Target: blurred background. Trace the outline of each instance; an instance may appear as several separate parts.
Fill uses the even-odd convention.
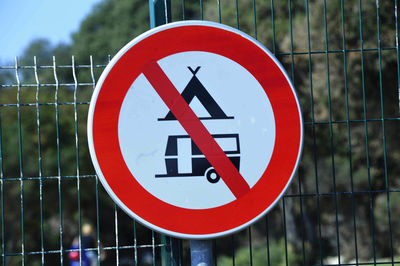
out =
[[[354,0],[202,0],[162,1],[170,6],[169,21],[201,19],[223,23],[239,29],[256,38],[275,54],[293,81],[301,103],[305,127],[305,135],[302,159],[296,175],[285,195],[268,215],[247,229],[230,236],[213,240],[214,263],[218,265],[400,265],[400,176],[399,57],[397,0],[378,1]],[[145,228],[130,218],[114,204],[97,179],[88,151],[86,133],[86,122],[89,103],[96,81],[113,55],[128,42],[150,28],[149,2],[137,0],[98,0],[92,1],[26,1],[25,5],[12,1],[1,1],[0,15],[2,22],[0,54],[0,140],[1,260],[3,265],[68,265],[75,258],[74,249],[80,247],[102,265],[190,265],[189,242],[167,238]]]

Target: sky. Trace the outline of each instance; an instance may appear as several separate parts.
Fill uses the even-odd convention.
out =
[[[77,31],[81,22],[97,3],[101,2],[101,0],[25,0],[21,1],[15,0],[0,0],[0,62],[12,62],[15,56],[20,56],[23,52],[33,40],[40,38],[48,39],[54,46],[60,42],[69,43],[71,40],[71,34]]]

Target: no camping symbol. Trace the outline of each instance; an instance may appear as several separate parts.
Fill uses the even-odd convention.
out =
[[[88,123],[88,140],[93,163],[100,180],[114,201],[131,216],[153,229],[177,237],[192,238],[207,238],[220,236],[237,231],[255,221],[269,210],[283,194],[294,174],[300,157],[302,142],[302,120],[299,104],[292,85],[282,67],[269,51],[256,41],[238,30],[216,23],[193,21],[168,24],[140,35],[121,50],[111,62],[102,75],[91,100]]]
[[[155,175],[156,178],[182,177],[199,176],[204,175],[210,183],[215,183],[220,180],[220,176],[213,166],[219,163],[214,161],[211,163],[189,135],[176,135],[174,136],[168,136],[168,142],[165,153],[166,157],[165,161],[167,173]],[[198,118],[199,120],[206,119],[232,119],[235,117],[228,117],[219,106],[201,83],[195,75],[201,67],[199,66],[194,70],[190,67],[188,67],[193,76],[181,94],[182,98],[189,105],[195,97],[196,97],[209,114],[209,116],[191,118],[191,120]],[[211,136],[216,142],[220,141],[219,147],[224,143],[229,146],[225,151],[221,148],[225,154],[233,154],[233,156],[228,156],[234,166],[239,170],[240,154],[239,134],[220,134]],[[178,154],[178,150],[182,150],[182,147],[178,148],[178,144],[185,145],[191,156],[186,155],[187,158],[186,163],[189,163],[189,167],[186,167],[186,171],[180,172],[179,168],[184,169],[185,167],[178,167],[178,162],[185,163],[185,156]],[[173,113],[177,111],[175,108],[174,111],[170,110],[164,118],[158,119],[160,121],[178,121]],[[204,142],[204,137],[196,141]],[[200,143],[201,146],[204,150],[204,144]],[[198,129],[202,125],[197,125]],[[158,84],[153,85],[158,86]]]

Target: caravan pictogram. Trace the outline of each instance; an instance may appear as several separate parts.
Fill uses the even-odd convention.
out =
[[[211,183],[216,183],[220,180],[220,176],[205,156],[193,141],[189,135],[168,136],[165,155],[166,174],[155,174],[156,179],[157,178],[190,177],[195,176],[204,176]],[[199,65],[194,71],[189,65],[188,68],[193,75],[181,95],[188,105],[196,97],[206,110],[210,116],[206,117],[199,117],[199,120],[230,119],[234,119],[233,115],[228,117],[196,76],[201,67]],[[215,139],[227,156],[232,162],[239,172],[240,160],[240,153],[239,134],[212,134],[211,136]],[[182,156],[178,151],[179,140],[183,140],[190,141],[191,151],[190,157],[191,171],[182,173],[178,171],[179,156]],[[164,118],[159,118],[158,121],[178,121],[170,110]],[[231,144],[231,147],[224,147],[224,140]]]
[[[169,136],[165,156],[166,156],[165,161],[167,173],[165,174],[156,174],[155,177],[158,178],[181,177],[205,176],[210,183],[217,183],[220,179],[220,175],[216,171],[211,164],[188,135],[179,135],[177,136]],[[240,165],[240,153],[239,134],[215,134],[211,135],[219,144],[224,142],[220,140],[233,140],[234,148],[232,149],[227,148],[227,149],[222,148],[227,156],[238,170]],[[185,140],[190,141],[191,151],[191,172],[187,173],[178,173],[178,140]]]

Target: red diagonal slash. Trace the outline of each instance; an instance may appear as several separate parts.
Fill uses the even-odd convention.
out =
[[[143,67],[143,73],[153,87],[167,106],[171,111],[204,155],[220,176],[237,199],[247,193],[250,189],[250,187],[230,160],[193,111],[157,63],[156,61],[152,60]]]

